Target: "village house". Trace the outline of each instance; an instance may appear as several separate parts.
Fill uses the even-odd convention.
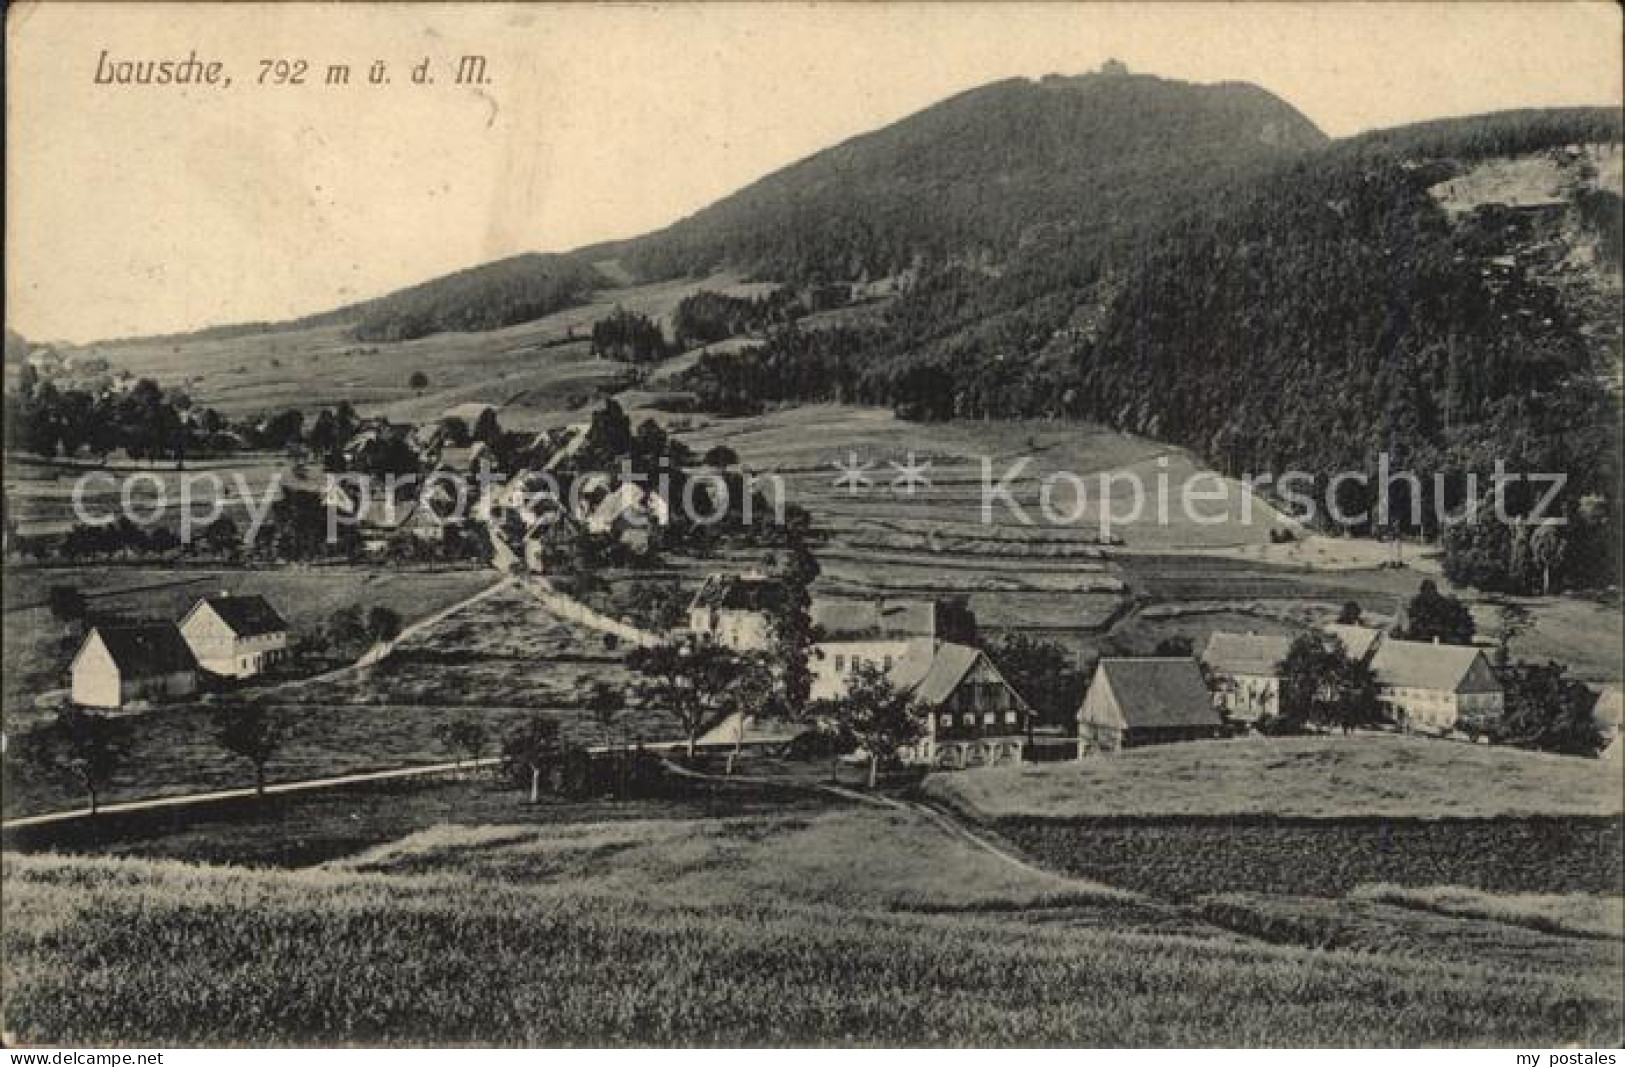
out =
[[[1280,714],[1280,665],[1289,653],[1293,638],[1287,636],[1214,632],[1198,658],[1208,672],[1214,691],[1214,705],[1228,720],[1251,725],[1262,719]],[[1341,642],[1347,655],[1357,662],[1368,663],[1384,635],[1379,629],[1347,624],[1327,624],[1320,629]]]
[[[772,617],[783,605],[787,592],[782,582],[755,572],[739,575],[715,574],[708,576],[692,600],[689,610],[689,630],[696,640],[706,643],[715,643],[740,652],[762,651],[768,648],[772,640]]]
[[[810,664],[813,675],[811,694],[813,699],[833,698],[844,693],[850,677],[861,665],[872,665],[889,672],[919,643],[932,644],[941,640],[971,641],[969,617],[963,601],[912,599],[852,599],[816,598],[811,605],[811,620],[820,637]]]
[[[1404,731],[1443,735],[1453,732],[1464,712],[1491,717],[1499,715],[1504,708],[1504,692],[1482,651],[1476,647],[1386,639],[1378,645],[1370,663],[1378,684],[1378,701],[1390,719]]]
[[[92,708],[117,709],[136,704],[191,696],[198,691],[198,665],[176,624],[166,622],[120,626],[94,627],[86,636],[70,665],[70,696],[75,704]]]
[[[890,679],[899,690],[908,693],[923,728],[922,736],[901,753],[905,761],[948,769],[1021,762],[1033,711],[981,649],[948,641],[916,641],[890,671]]]
[[[475,480],[490,478],[496,475],[500,469],[496,455],[485,442],[476,442],[467,446],[440,446],[435,471]]]
[[[1242,723],[1252,724],[1280,713],[1280,681],[1279,666],[1289,651],[1291,639],[1287,636],[1214,632],[1200,655],[1200,661],[1208,670],[1214,685],[1214,705],[1226,718]]]
[[[1078,713],[1078,757],[1151,744],[1221,737],[1226,730],[1216,711],[1196,660],[1189,658],[1105,658],[1100,661]]]
[[[180,622],[179,629],[198,664],[205,670],[222,677],[242,678],[255,676],[285,660],[288,654],[289,637],[287,623],[263,596],[222,594],[200,599]]]

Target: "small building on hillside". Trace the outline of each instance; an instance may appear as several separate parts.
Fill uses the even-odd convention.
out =
[[[1089,754],[1151,744],[1221,737],[1226,729],[1215,709],[1196,660],[1189,658],[1102,658],[1077,714],[1079,758]]]
[[[285,660],[288,654],[289,636],[287,623],[263,596],[223,594],[200,599],[180,622],[179,629],[198,664],[207,671],[223,677],[241,678],[255,676]]]
[[[70,666],[70,698],[78,705],[94,708],[118,709],[140,702],[154,702],[191,696],[198,690],[198,664],[176,624],[166,622],[119,626],[95,627],[87,634]]]
[[[1388,639],[1381,641],[1370,663],[1378,684],[1378,700],[1391,720],[1404,731],[1443,735],[1454,732],[1463,713],[1486,718],[1498,717],[1504,708],[1504,691],[1482,651],[1474,647]]]
[[[981,649],[948,641],[917,641],[889,673],[895,686],[909,695],[923,726],[922,736],[902,754],[907,761],[946,769],[1019,762],[1026,744],[1032,710]]]
[[[494,476],[499,468],[496,455],[485,442],[475,442],[467,446],[443,445],[439,449],[435,470],[446,474],[478,479]]]
[[[707,577],[691,603],[689,611],[689,631],[701,642],[716,643],[738,651],[761,651],[769,647],[772,639],[772,618],[783,606],[787,592],[782,582],[758,573],[748,573],[741,575],[714,574]]]
[[[1280,635],[1242,634],[1214,632],[1200,655],[1201,664],[1207,668],[1214,687],[1213,704],[1226,718],[1248,724],[1280,714],[1280,664],[1286,657],[1293,639]]]
[[[493,404],[481,402],[465,402],[446,409],[437,420],[441,425],[454,421],[461,422],[467,431],[472,432],[482,417],[488,412],[496,412],[497,408]]]

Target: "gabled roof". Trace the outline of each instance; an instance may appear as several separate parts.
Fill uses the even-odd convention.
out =
[[[112,627],[94,627],[86,637],[74,661],[76,665],[85,648],[99,638],[123,677],[140,678],[197,670],[197,662],[175,623],[164,622]]]
[[[1213,632],[1200,658],[1202,662],[1211,668],[1229,674],[1264,676],[1278,674],[1277,667],[1287,655],[1291,645],[1291,638],[1285,636]]]
[[[1212,699],[1194,658],[1145,658],[1101,659],[1091,688],[1107,681],[1127,729],[1139,729],[1223,725],[1212,705]]]
[[[259,636],[287,631],[288,627],[286,622],[264,597],[259,595],[233,595],[228,594],[202,598],[187,615],[187,619],[206,604],[239,637]]]
[[[983,664],[1007,686],[1020,704],[1026,707],[1026,702],[1003,677],[981,649],[947,641],[920,640],[913,643],[892,668],[889,677],[894,686],[909,693],[914,703],[929,707],[938,706],[946,702],[979,664]]]
[[[820,598],[814,600],[811,609],[812,622],[828,640],[846,640],[868,637],[930,637],[936,634],[936,604],[928,600],[838,599]]]
[[[784,601],[786,590],[782,582],[758,575],[730,575],[714,574],[707,577],[692,602],[692,608],[764,612],[777,609]]]
[[[1338,638],[1342,643],[1349,658],[1356,661],[1363,661],[1369,657],[1382,637],[1383,631],[1369,627],[1346,624],[1328,624],[1322,627],[1323,631]]]
[[[1393,687],[1454,692],[1459,690],[1482,659],[1481,650],[1476,647],[1386,639],[1378,647],[1371,666],[1380,684]]]
[[[496,411],[496,406],[490,403],[474,402],[466,402],[447,409],[440,415],[440,421],[455,419],[462,421],[471,429],[486,411]]]

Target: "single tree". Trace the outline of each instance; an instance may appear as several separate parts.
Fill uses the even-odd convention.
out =
[[[1281,715],[1288,720],[1338,728],[1349,734],[1357,726],[1371,725],[1378,721],[1377,688],[1375,678],[1368,666],[1349,657],[1341,641],[1321,631],[1309,631],[1293,641],[1284,660],[1277,666]]]
[[[853,672],[847,691],[843,696],[818,702],[812,710],[816,716],[832,723],[825,731],[833,736],[848,736],[856,740],[868,755],[868,788],[876,788],[879,766],[894,762],[900,749],[920,736],[921,724],[912,708],[909,696],[894,685],[888,673],[878,665],[864,663]]]
[[[367,614],[366,625],[367,634],[375,642],[381,643],[391,641],[398,637],[402,629],[402,621],[400,615],[392,609],[381,605],[371,607]]]
[[[488,733],[483,722],[471,715],[441,722],[435,727],[435,736],[442,746],[453,753],[454,763],[460,768],[465,759],[470,764],[476,763],[485,749],[488,739]]]
[[[1475,626],[1470,610],[1460,599],[1441,593],[1433,581],[1424,579],[1418,592],[1405,606],[1406,623],[1402,634],[1405,639],[1417,641],[1436,641],[1447,644],[1471,645],[1475,632]]]
[[[1495,658],[1498,666],[1508,666],[1512,661],[1512,644],[1529,630],[1535,622],[1527,608],[1512,601],[1503,601],[1497,607],[1499,630]]]
[[[97,814],[101,794],[128,757],[130,749],[130,730],[127,722],[71,707],[61,711],[50,725],[32,733],[26,749],[27,758],[51,775],[72,783],[88,796],[90,814]]]
[[[327,632],[333,646],[343,655],[347,655],[359,652],[368,641],[368,631],[360,607],[353,605],[348,605],[336,610],[330,618],[327,628]]]
[[[1189,658],[1194,654],[1192,640],[1186,635],[1173,635],[1159,641],[1153,650],[1153,655],[1157,657]]]
[[[625,699],[622,691],[606,682],[599,680],[592,683],[587,692],[584,705],[601,732],[606,746],[613,746],[615,742],[614,729],[618,718],[625,706]]]
[[[1076,711],[1087,689],[1088,677],[1060,645],[1013,632],[1007,634],[991,655],[1000,672],[1046,722],[1059,723],[1067,721]]]
[[[626,658],[627,665],[642,676],[640,691],[647,704],[667,710],[677,721],[685,733],[687,756],[693,758],[699,735],[735,701],[734,688],[753,667],[747,660],[726,647],[715,644],[667,644],[633,649]]]
[[[1491,734],[1504,743],[1573,755],[1595,755],[1601,748],[1602,738],[1595,715],[1596,694],[1584,684],[1566,676],[1566,667],[1554,662],[1543,664],[1523,664],[1501,672],[1505,689],[1504,708],[1498,728]]]
[[[533,804],[539,803],[543,780],[551,777],[555,769],[561,765],[564,753],[558,720],[543,716],[533,716],[525,721],[509,734],[503,745],[504,763],[512,777],[528,784],[529,802]]]
[[[702,457],[702,462],[705,466],[722,469],[734,467],[739,463],[739,457],[736,451],[729,446],[720,444],[712,447],[705,452]]]
[[[1351,600],[1344,603],[1336,620],[1339,625],[1361,625],[1363,621],[1363,611],[1361,607],[1356,601]]]
[[[267,765],[281,746],[283,739],[281,727],[265,707],[254,705],[219,709],[215,716],[215,737],[219,744],[229,753],[250,763],[253,769],[256,794],[263,797],[265,790]]]
[[[412,373],[409,379],[409,387],[414,390],[420,393],[429,386],[429,380],[426,374],[420,370]]]
[[[75,587],[64,585],[52,585],[48,592],[48,603],[52,616],[60,623],[67,625],[82,623],[86,617],[88,605],[85,596]]]

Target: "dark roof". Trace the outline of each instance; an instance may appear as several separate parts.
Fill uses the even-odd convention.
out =
[[[204,598],[200,603],[205,603],[240,637],[257,636],[286,631],[288,627],[285,621],[262,595],[223,595]]]
[[[1222,725],[1212,705],[1212,699],[1195,660],[1188,658],[1109,658],[1100,660],[1095,685],[1103,678],[1108,681],[1127,729],[1147,729]]]
[[[930,637],[936,635],[936,604],[929,600],[832,599],[820,598],[813,601],[811,611],[812,621],[827,639],[863,637]]]
[[[165,622],[93,629],[86,639],[86,645],[99,636],[122,675],[129,677],[147,677],[197,669],[197,663],[175,623]]]
[[[768,612],[774,610],[783,604],[786,594],[783,583],[775,579],[759,576],[711,575],[703,583],[693,602],[693,607],[727,610]]]

